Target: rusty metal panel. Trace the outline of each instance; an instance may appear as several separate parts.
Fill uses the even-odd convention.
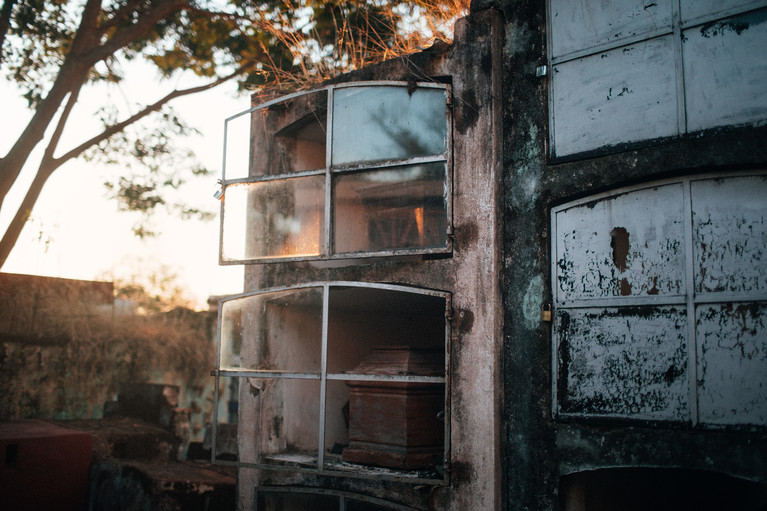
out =
[[[587,0],[566,0],[562,1],[551,1],[552,31],[552,50],[554,56],[559,56],[587,48],[631,37],[664,27],[670,28],[672,16],[672,2],[668,0],[614,0],[610,2]]]
[[[556,279],[555,284],[556,300],[560,303],[572,300],[628,296],[659,296],[684,294],[684,254],[683,186],[679,183],[649,188],[590,202],[556,212]]]
[[[696,181],[691,182],[694,245],[695,283],[695,293],[712,293],[716,292],[745,293],[767,292],[767,175]]]
[[[672,36],[668,35],[566,62],[553,66],[552,88],[553,94],[554,147],[557,157],[606,146],[674,135],[678,134],[677,119],[677,90]]]
[[[719,425],[736,424],[767,424],[767,329],[767,303],[746,303],[712,304],[698,307],[696,313],[696,334],[698,342],[698,403],[700,422]]]
[[[767,118],[767,54],[764,50],[767,46],[767,8],[753,12],[692,28],[683,32],[683,47],[688,131],[695,131],[719,126],[762,121]]]
[[[559,412],[568,415],[584,415],[656,420],[686,420],[688,415],[687,344],[687,315],[685,307],[664,306],[660,307],[632,307],[558,310],[555,327],[559,334],[557,357],[557,393]]]

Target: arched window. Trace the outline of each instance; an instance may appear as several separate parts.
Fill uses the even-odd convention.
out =
[[[239,452],[240,465],[279,470],[335,472],[360,477],[371,476],[412,481],[442,479],[449,445],[449,412],[446,391],[448,385],[450,297],[448,293],[393,285],[343,282],[309,284],[254,292],[222,299],[220,306],[217,379],[239,379],[240,407],[251,406],[258,423],[250,425],[253,437],[241,430],[239,434],[249,442],[250,452]]]
[[[322,89],[286,96],[250,109],[227,120],[222,191],[221,263],[226,264],[416,254],[445,253],[451,251],[451,208],[449,88],[435,83],[366,82],[326,86]],[[234,143],[235,135],[250,131],[254,138],[241,147]]]

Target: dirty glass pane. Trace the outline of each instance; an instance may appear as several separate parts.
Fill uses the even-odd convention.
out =
[[[767,304],[753,302],[722,304],[699,305],[696,311],[697,356],[699,388],[698,393],[699,418],[702,423],[721,425],[734,424],[767,425],[767,338],[764,334],[764,328],[767,323]]]
[[[687,318],[685,307],[648,307],[635,307],[580,309],[561,309],[557,311],[555,327],[559,334],[557,361],[557,394],[560,413],[656,420],[686,420],[688,411],[687,342]]]
[[[334,94],[332,149],[332,165],[364,161],[411,158],[420,156],[439,155],[446,152],[446,90],[421,88],[411,91],[404,87],[372,86],[368,87],[354,87],[337,89]]]
[[[222,241],[222,257],[224,261],[265,258],[319,256],[324,222],[324,175],[304,177],[228,185],[225,190]]]
[[[321,169],[325,167],[327,120],[327,91],[322,91],[304,94],[265,108],[258,109],[251,114],[252,121],[251,140],[253,151],[250,163],[249,176],[254,177],[279,175],[296,172]]]
[[[255,410],[258,425],[248,424],[247,428],[252,430],[249,436],[253,439],[247,454],[240,453],[241,462],[256,463],[309,468],[317,468],[319,445],[320,382],[316,380],[277,378],[269,379],[250,377],[244,379],[240,386],[248,386],[240,394],[240,407]]]
[[[695,291],[699,293],[722,292],[764,292],[767,288],[767,175],[692,181],[692,197],[695,274]]]
[[[279,492],[266,492],[258,491],[256,511],[339,511],[339,497],[317,494]]]
[[[322,288],[307,288],[253,295],[224,302],[222,311],[221,350],[221,369],[255,369],[279,371],[319,373],[321,366],[322,326]]]
[[[224,147],[225,168],[223,170],[223,179],[237,179],[249,177],[249,166],[252,157],[251,132],[251,116],[245,114],[225,122],[226,136]]]
[[[334,245],[336,253],[361,252],[402,249],[434,248],[447,246],[446,167],[444,163],[434,163],[336,175],[333,182],[334,222]]]
[[[445,299],[441,297],[381,289],[358,287],[331,287],[329,299],[328,345],[328,373],[352,373],[364,360],[369,360],[374,351],[389,348],[397,350],[408,348],[415,350],[410,354],[405,351],[392,351],[392,363],[411,361],[427,359],[438,366],[438,372],[428,370],[428,376],[444,376],[445,328]],[[413,374],[419,373],[418,366],[414,366]]]
[[[643,189],[594,201],[560,211],[555,216],[557,233],[556,250],[556,289],[558,301],[623,296],[679,295],[684,293],[684,249],[683,186],[678,184]]]

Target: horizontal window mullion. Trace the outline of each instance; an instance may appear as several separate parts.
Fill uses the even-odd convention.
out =
[[[767,292],[755,292],[751,293],[743,292],[738,292],[734,293],[730,292],[706,292],[708,293],[697,294],[694,298],[694,304],[701,304],[722,303],[733,302],[767,302]]]
[[[445,383],[445,378],[440,376],[397,375],[373,374],[334,373],[326,375],[328,380],[341,381],[358,381],[381,382],[393,382],[416,383]]]
[[[330,171],[335,174],[360,171],[381,169],[393,167],[411,166],[421,164],[441,162],[447,162],[447,154],[439,154],[405,159],[387,160],[374,160],[331,166]]]
[[[557,302],[553,305],[557,308],[594,308],[611,307],[657,305],[682,305],[686,303],[686,295],[668,295],[666,296],[646,296],[624,297],[602,297],[590,299],[565,300]]]
[[[265,176],[254,176],[229,180],[224,180],[220,183],[225,187],[229,185],[240,184],[247,184],[264,182],[313,176],[325,174],[326,170],[324,169],[316,169],[305,171]]]
[[[234,370],[226,369],[222,369],[218,372],[220,376],[231,377],[243,377],[268,379],[272,378],[291,379],[300,379],[319,380],[321,376],[319,372],[296,372],[286,371],[264,370],[256,370],[238,369]]]

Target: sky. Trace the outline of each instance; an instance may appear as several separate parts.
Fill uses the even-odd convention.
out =
[[[170,273],[178,275],[178,283],[187,289],[187,295],[200,308],[205,308],[208,297],[240,293],[243,285],[242,266],[218,266],[219,203],[213,197],[221,173],[224,119],[249,107],[248,95],[236,95],[236,83],[230,82],[208,91],[175,100],[172,104],[177,114],[202,134],[181,141],[182,145],[193,148],[199,159],[213,173],[184,187],[184,200],[216,213],[216,219],[205,222],[179,219],[163,213],[154,216],[154,225],[161,235],[142,241],[133,235],[131,228],[138,217],[119,211],[116,201],[107,198],[104,182],[110,174],[122,171],[119,167],[99,164],[78,159],[70,161],[55,171],[47,183],[18,242],[0,271],[89,280],[110,280],[151,273]],[[82,95],[56,154],[61,154],[81,141],[95,134],[98,126],[93,119],[93,113],[103,102],[112,102],[135,112],[137,103],[151,103],[172,88],[185,88],[198,83],[192,74],[180,75],[163,89],[152,69],[133,62],[126,70],[126,80],[118,90],[109,91],[102,86]],[[31,116],[18,90],[0,77],[0,110],[4,114],[0,127],[0,153],[5,154]],[[0,211],[0,230],[4,232],[32,176],[28,165]],[[39,160],[39,148],[32,160]]]

